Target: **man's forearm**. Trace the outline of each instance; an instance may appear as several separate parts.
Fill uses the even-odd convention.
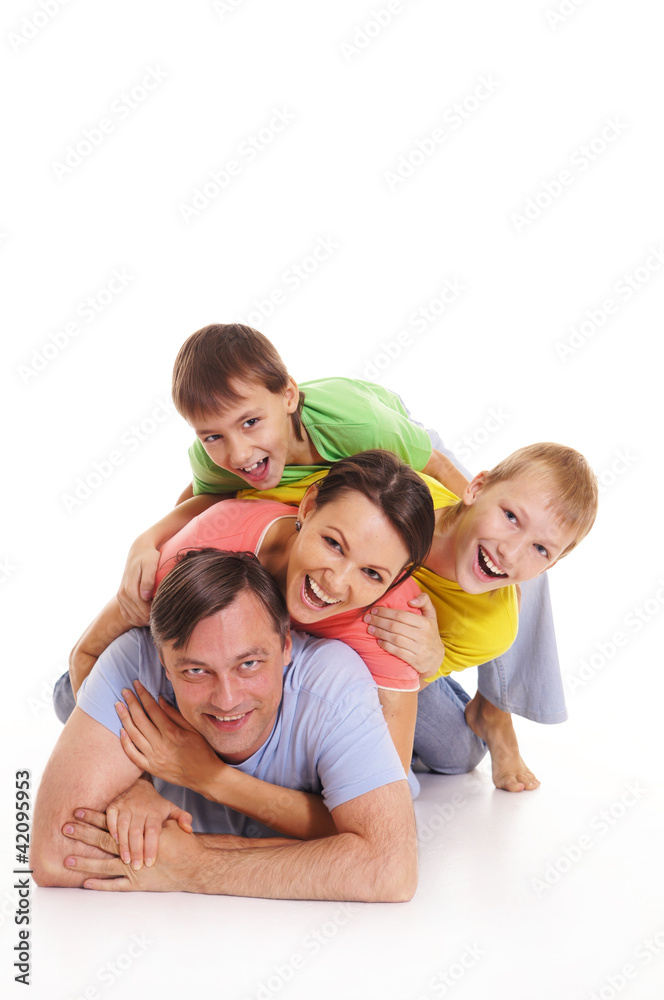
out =
[[[406,780],[396,781],[363,794],[331,810],[339,832],[335,836],[303,842],[253,841],[230,847],[226,836],[198,835],[183,832],[173,820],[167,820],[162,829],[156,865],[135,871],[120,862],[116,845],[107,831],[105,822],[74,824],[71,841],[97,846],[116,856],[103,861],[74,855],[72,865],[83,875],[87,887],[107,891],[179,891],[270,898],[396,902],[411,899],[417,883],[417,842],[412,804]]]
[[[205,846],[186,881],[186,890],[203,893],[286,899],[337,900],[376,902],[396,902],[411,899],[415,888],[417,873],[416,854],[410,862],[405,859],[396,863],[394,859],[374,855],[365,839],[356,833],[347,832],[321,840],[291,843],[272,847],[262,846],[254,841],[247,847],[219,850]]]

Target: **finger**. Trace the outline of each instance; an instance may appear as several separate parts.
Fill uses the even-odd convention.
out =
[[[421,611],[424,618],[437,622],[437,614],[432,601],[429,595],[425,593],[421,593],[418,597],[408,602],[410,606],[418,607]]]
[[[149,759],[147,755],[139,751],[124,728],[120,730],[120,739],[123,750],[132,763],[139,767],[143,771],[149,771]],[[150,748],[146,747],[146,750]]]
[[[94,826],[102,830],[106,830],[108,829],[106,816],[105,813],[99,811],[88,809],[79,808],[74,811],[74,816],[79,819],[83,820],[90,825]]]
[[[144,838],[145,820],[132,817],[132,821],[129,825],[129,843],[130,863],[133,870],[138,871],[143,866],[144,852]]]
[[[414,625],[421,620],[422,616],[417,609],[409,610],[398,609],[382,607],[375,607],[365,614],[364,621],[367,617],[376,618],[382,623],[389,621],[395,621],[407,624]]]
[[[191,732],[198,732],[194,727],[189,724],[176,707],[171,705],[160,695],[159,698],[159,705],[164,712],[174,724],[181,728]]]
[[[91,858],[71,855],[64,858],[64,866],[69,869],[74,869],[80,872],[103,876],[111,878],[121,877],[127,873],[122,863],[117,857],[111,858]]]
[[[177,820],[178,824],[183,831],[187,833],[193,833],[193,829],[192,822],[193,818],[190,813],[176,807],[168,817]]]
[[[140,598],[145,602],[150,602],[154,594],[156,571],[159,563],[160,555],[159,551],[155,550],[148,555],[144,556],[141,565],[139,580],[139,588]]]
[[[101,891],[131,891],[132,886],[130,880],[126,877],[118,877],[110,878],[102,879],[86,879],[83,883],[83,888]]]
[[[125,700],[131,719],[130,725],[134,726],[136,732],[141,734],[144,738],[153,743],[158,739],[161,734],[158,726],[144,709],[133,690],[122,688],[122,695]],[[133,735],[130,726],[127,726],[129,732],[133,740]],[[140,741],[137,745],[141,748]]]
[[[117,838],[119,856],[124,864],[129,864],[131,860],[129,841],[129,830],[132,816],[130,808],[121,808],[118,813],[117,825],[118,839]]]
[[[155,571],[146,570],[141,573],[139,585],[139,598],[142,606],[147,606],[149,615],[150,603],[153,597],[155,578]]]
[[[118,831],[117,823],[119,810],[117,806],[109,806],[107,809],[106,816],[107,824],[109,832],[117,844],[119,844]],[[78,812],[74,814],[78,816]]]
[[[137,679],[133,684],[139,697],[140,701],[147,716],[161,734],[168,730],[170,721],[167,715],[150,693]]]
[[[389,642],[396,647],[414,652],[417,648],[417,643],[415,637],[397,632],[393,632],[389,629],[379,628],[374,626],[370,626],[368,631],[378,640]]]
[[[120,590],[117,595],[118,602],[125,613],[132,627],[137,627],[144,626],[149,624],[150,609],[150,604],[141,600],[138,596],[134,597],[130,592]]]
[[[162,827],[161,818],[151,815],[146,818],[144,841],[144,862],[146,867],[151,867],[157,860],[159,836],[160,836]]]
[[[111,855],[117,858],[117,847],[114,840],[108,832],[97,827],[84,823],[66,823],[62,830],[63,834],[70,839],[76,840],[82,843],[97,847]]]
[[[392,643],[383,640],[379,640],[378,645],[387,652],[403,660],[411,666],[415,667],[417,658],[415,654],[407,650],[400,648]]]
[[[116,702],[114,706],[129,738],[138,752],[147,756],[151,751],[153,746],[157,745],[162,737],[158,730],[145,714],[138,700],[132,693],[125,690],[123,694],[129,704],[129,708],[122,702]]]

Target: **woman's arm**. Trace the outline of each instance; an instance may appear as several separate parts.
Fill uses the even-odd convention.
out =
[[[405,692],[388,690],[379,688],[378,693],[390,734],[401,761],[404,770],[407,774],[410,768],[412,756],[417,709],[418,692]]]
[[[160,698],[158,703],[141,683],[136,680],[135,687],[139,697],[129,690],[123,690],[126,706],[119,702],[116,707],[124,728],[121,734],[122,747],[131,761],[155,777],[199,793],[209,800],[225,805],[281,833],[300,840],[314,839],[334,835],[337,831],[331,816],[321,796],[270,784],[229,766],[219,759],[204,737],[188,724],[178,710]]]

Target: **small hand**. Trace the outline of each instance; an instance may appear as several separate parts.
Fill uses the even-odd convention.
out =
[[[126,618],[136,625],[147,625],[149,620],[150,607],[154,589],[156,573],[161,553],[148,538],[141,534],[132,545],[128,555],[123,576],[117,596],[118,601]]]
[[[159,840],[163,825],[169,819],[175,819],[183,831],[192,832],[192,815],[159,794],[148,779],[140,778],[133,785],[115,798],[105,810],[108,829],[119,848],[119,855],[125,864],[129,864],[138,871],[144,862],[150,868],[157,859]],[[80,809],[74,813],[77,818],[87,820],[87,810]]]
[[[128,705],[118,702],[115,706],[123,725],[120,737],[123,749],[131,761],[143,770],[163,780],[204,794],[208,785],[225,767],[204,738],[189,724],[175,707],[171,706],[160,696],[159,704],[139,681],[135,681],[135,687],[140,699],[128,689],[121,691]]]
[[[85,810],[87,822],[68,822],[63,828],[64,835],[72,840],[97,847],[109,854],[109,858],[93,858],[69,855],[64,860],[65,867],[90,875],[83,883],[84,888],[106,891],[205,891],[198,875],[203,854],[206,850],[195,835],[183,832],[174,821],[170,820],[165,823],[162,833],[159,863],[151,868],[143,868],[138,871],[124,864],[118,856],[118,846],[108,831],[105,814],[94,810]]]
[[[411,607],[421,610],[422,614],[385,607],[376,607],[366,614],[363,619],[369,626],[368,631],[376,637],[381,648],[405,661],[416,669],[423,676],[432,676],[437,672],[443,662],[445,649],[439,634],[436,613],[430,598],[427,594],[422,593],[408,602]]]

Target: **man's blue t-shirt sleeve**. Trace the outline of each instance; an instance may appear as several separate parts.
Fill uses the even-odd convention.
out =
[[[87,714],[119,737],[122,725],[114,706],[116,702],[123,701],[122,688],[134,690],[133,683],[137,678],[156,699],[163,690],[166,680],[155,648],[151,640],[149,630],[136,628],[129,631],[118,638],[101,654],[89,676],[84,681],[79,692],[77,704]]]
[[[342,642],[308,638],[306,670],[291,677],[291,683],[300,687],[299,697],[312,699],[307,712],[319,717],[314,721],[310,714],[308,731],[318,733],[315,751],[310,745],[307,752],[315,754],[317,772],[324,800],[329,811],[349,800],[392,782],[405,779],[405,774],[385,721],[375,685],[365,665],[358,655]]]

